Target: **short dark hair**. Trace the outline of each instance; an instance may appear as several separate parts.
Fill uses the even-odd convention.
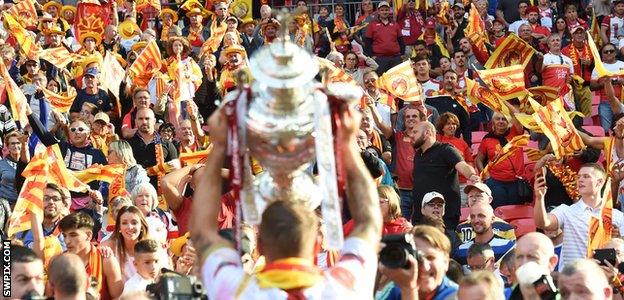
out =
[[[415,63],[419,62],[420,61],[424,60],[428,63],[430,64],[430,60],[428,56],[425,54],[419,53],[411,58],[412,62]]]
[[[474,243],[468,248],[467,255],[468,258],[472,258],[478,256],[484,256],[482,257],[490,256],[494,256],[494,252],[489,244]]]
[[[150,94],[149,90],[145,88],[139,87],[137,87],[133,90],[132,95],[133,100],[135,96],[140,92],[148,92],[146,93]]]
[[[75,212],[77,213],[72,213],[64,217],[59,223],[59,227],[61,231],[64,231],[78,229],[88,229],[92,231],[94,227],[94,222],[92,218],[88,215],[82,212]]]
[[[46,185],[46,189],[50,189],[55,191],[59,193],[61,195],[61,199],[64,201],[67,198],[64,190],[58,185],[54,183],[47,183]]]
[[[38,261],[42,261],[33,250],[27,247],[15,244],[11,244],[10,247],[11,255],[10,260],[11,258],[11,268],[16,263],[28,263]]]
[[[316,237],[318,233],[318,217],[309,209],[301,204],[293,203],[289,201],[275,201],[268,206],[263,213],[261,223],[259,227],[259,241],[264,249],[270,249],[273,255],[279,258],[298,256],[309,247],[313,246]]]
[[[140,241],[135,244],[134,249],[135,254],[148,253],[154,253],[158,252],[159,246],[158,242],[154,240],[150,239],[145,239]]]

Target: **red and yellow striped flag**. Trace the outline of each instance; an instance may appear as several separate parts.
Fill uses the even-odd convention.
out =
[[[3,24],[5,29],[9,29],[10,34],[16,39],[17,43],[22,50],[28,58],[36,58],[39,51],[41,50],[39,46],[35,41],[33,36],[31,36],[29,32],[8,13],[3,13],[4,20]]]
[[[493,69],[506,67],[514,65],[520,65],[524,69],[535,52],[536,52],[534,48],[514,34],[512,33],[505,38],[505,39],[496,49],[484,66],[488,69]]]
[[[52,108],[61,113],[67,113],[71,107],[72,104],[77,95],[75,88],[69,87],[68,93],[64,93],[65,95],[58,94],[51,91],[46,88],[42,88],[42,91],[51,104]]]
[[[64,68],[71,62],[77,59],[78,55],[70,52],[67,48],[61,46],[54,48],[50,48],[43,50],[39,53],[41,59],[43,59],[49,62],[55,66],[59,68]]]
[[[507,116],[512,116],[508,108],[501,100],[496,94],[492,93],[488,87],[481,86],[480,84],[473,80],[465,76],[467,91],[467,95],[471,101],[475,105],[481,103],[493,110],[497,112],[501,113]]]
[[[28,105],[28,102],[23,92],[17,85],[10,76],[6,67],[3,63],[0,63],[0,76],[3,80],[5,84],[5,89],[7,93],[10,104],[13,120],[19,120],[23,127],[28,123],[26,114],[25,113],[25,105]]]
[[[523,71],[524,67],[520,65],[515,65],[507,67],[485,70],[477,70],[479,76],[489,89],[493,93],[497,95],[503,101],[523,96],[528,92],[525,88],[524,73]]]
[[[55,144],[47,148],[48,164],[50,169],[49,180],[71,191],[78,192],[85,192],[91,188],[86,184],[77,179],[74,175],[66,166],[59,148],[58,144]]]
[[[535,111],[533,118],[541,128],[542,132],[548,137],[554,154],[557,159],[573,154],[577,151],[582,150],[585,146],[580,136],[574,126],[568,114],[563,107],[563,102],[560,98],[543,107],[533,99],[528,99]]]
[[[546,151],[537,149],[535,148],[525,148],[525,152],[527,155],[527,157],[530,161],[535,162],[536,162],[543,157],[546,153]]]
[[[125,172],[125,165],[121,164],[102,165],[98,164],[94,164],[86,169],[79,171],[72,171],[75,177],[82,182],[87,183],[98,180],[103,181],[108,183],[112,183],[116,178],[122,176]]]
[[[380,76],[377,82],[378,86],[386,91],[394,97],[403,99],[406,102],[424,101],[424,95],[422,87],[415,75],[411,65],[411,61],[408,60],[392,68]]]
[[[337,82],[342,82],[357,85],[359,84],[347,73],[341,68],[336,67],[333,62],[321,57],[317,57],[319,64],[321,70],[325,69],[328,71],[327,75],[328,83]]]
[[[11,237],[16,233],[31,229],[30,214],[37,214],[39,220],[43,220],[43,199],[44,191],[48,181],[48,177],[49,167],[47,163],[47,153],[44,151],[36,154],[31,160],[25,169],[22,174],[26,179],[19,194],[13,213],[9,216],[8,236]]]
[[[607,174],[611,174],[611,173],[616,162],[614,161],[613,160],[613,154],[615,142],[615,136],[610,136],[612,137],[605,138],[603,144],[605,163]]]
[[[10,8],[7,12],[13,16],[24,28],[31,27],[36,27],[38,23],[38,19],[36,9],[32,0],[23,0],[18,2]]]
[[[155,41],[151,41],[143,50],[136,59],[130,67],[127,72],[133,76],[137,76],[142,74],[151,73],[162,68],[162,59],[160,51]]]
[[[600,220],[593,216],[590,217],[588,242],[587,249],[587,258],[591,258],[593,254],[593,250],[602,248],[611,240],[613,227],[612,220],[613,202],[613,198],[611,186],[611,178],[608,178],[605,184],[601,195],[603,203],[602,204]]]
[[[507,159],[517,151],[522,151],[522,147],[527,146],[529,141],[529,137],[528,133],[523,135],[520,135],[513,138],[504,146],[497,153],[493,159],[491,159],[481,172],[480,177],[484,180],[490,168]]]
[[[486,43],[489,44],[489,40],[488,36],[483,19],[481,17],[475,5],[471,5],[471,8],[469,12],[468,24],[464,31],[465,36],[482,52],[487,53]]]

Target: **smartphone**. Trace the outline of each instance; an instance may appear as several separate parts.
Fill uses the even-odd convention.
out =
[[[598,260],[600,265],[605,265],[604,261],[608,261],[612,266],[616,266],[616,256],[617,254],[615,249],[611,248],[607,249],[594,249],[592,258],[596,260]]]

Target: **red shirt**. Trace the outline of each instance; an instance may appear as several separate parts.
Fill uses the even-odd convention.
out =
[[[576,75],[581,76],[584,80],[588,82],[591,80],[592,66],[590,65],[581,65],[581,59],[587,59],[593,62],[593,57],[591,53],[588,45],[586,44],[580,49],[576,48],[573,43],[572,43],[562,49],[561,52],[564,55],[570,57],[574,65],[574,70]]]
[[[489,169],[490,177],[496,180],[507,182],[511,182],[517,179],[516,175],[523,176],[524,172],[524,158],[522,149],[517,149],[509,158],[495,165]],[[478,151],[484,154],[488,161],[495,157],[502,147],[498,139],[489,137],[482,140]],[[506,138],[507,142],[516,136],[524,133],[522,131],[518,131],[515,127],[511,127]]]
[[[413,227],[411,223],[406,219],[402,217],[398,218],[388,222],[384,222],[382,229],[382,235],[393,234],[399,234],[409,232]],[[353,228],[354,224],[353,218],[343,225],[343,232],[344,236],[348,236],[351,232]]]
[[[372,51],[374,56],[379,56],[384,57],[401,55],[400,51],[400,46],[398,40],[401,36],[401,30],[397,23],[390,21],[389,23],[385,24],[378,20],[375,20],[368,25],[366,32],[366,37],[372,39]]]
[[[411,190],[413,187],[413,179],[414,157],[415,152],[410,138],[406,136],[404,132],[394,132],[394,143],[396,159],[395,173],[398,177],[397,184],[400,189],[406,189]]]
[[[218,216],[218,225],[219,229],[230,228],[234,227],[236,205],[231,192],[229,192],[221,196],[221,209]],[[191,215],[192,205],[192,197],[183,197],[182,205],[176,210],[172,210],[178,225],[179,237],[189,231],[188,224]]]
[[[422,17],[418,11],[409,12],[405,9],[400,9],[397,15],[397,22],[401,30],[401,34],[402,34],[405,45],[414,45],[420,36],[421,36],[424,25],[424,21]]]

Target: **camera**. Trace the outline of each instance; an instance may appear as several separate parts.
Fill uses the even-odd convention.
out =
[[[151,299],[160,300],[208,300],[207,296],[202,284],[195,276],[185,276],[176,272],[163,268],[161,272],[161,279],[156,283],[148,285],[146,289]]]
[[[419,254],[416,248],[412,234],[408,233],[398,234],[384,235],[381,240],[384,245],[379,255],[379,261],[388,268],[402,268],[407,269],[411,266],[407,257],[412,256],[419,260]]]

